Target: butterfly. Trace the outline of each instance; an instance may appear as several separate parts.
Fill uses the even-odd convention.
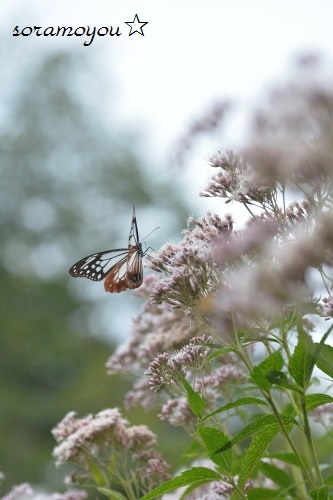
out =
[[[141,286],[143,279],[143,270],[142,259],[144,254],[142,248],[142,244],[140,243],[136,219],[135,207],[133,207],[133,212],[128,242],[128,248],[121,248],[95,253],[84,258],[75,263],[69,270],[69,274],[74,277],[84,277],[94,281],[100,281],[104,279],[104,290],[111,293],[119,293],[125,290],[137,288]],[[117,258],[122,257],[115,262],[113,260]]]

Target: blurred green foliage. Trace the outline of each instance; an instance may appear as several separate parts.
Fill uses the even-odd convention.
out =
[[[88,59],[78,61],[75,54],[62,53],[40,58],[33,67],[21,68],[24,79],[16,83],[1,124],[0,247],[0,303],[1,325],[0,374],[1,405],[0,410],[0,468],[6,476],[2,492],[23,481],[48,484],[51,488],[57,487],[51,456],[54,441],[49,431],[68,411],[75,410],[81,415],[120,405],[128,382],[106,376],[104,365],[114,344],[110,336],[117,327],[110,321],[108,332],[104,331],[105,321],[99,324],[98,317],[120,311],[128,320],[133,310],[134,299],[103,294],[98,284],[79,280],[73,284],[66,273],[71,264],[89,252],[126,245],[132,206],[136,205],[140,223],[143,213],[162,216],[159,225],[167,227],[167,235],[177,235],[184,226],[188,210],[173,175],[172,181],[155,167],[154,176],[149,169],[149,156],[141,160],[135,152],[138,142],[132,130],[125,135],[117,132],[117,124],[109,128],[102,102],[98,106],[99,79],[90,79],[91,93],[95,94],[94,100],[89,100],[84,92],[90,70]],[[166,430],[165,443],[168,448],[166,458],[179,457],[180,453],[175,452],[177,443],[182,450],[182,431],[176,431],[172,440]],[[131,411],[135,423],[152,423],[153,430],[166,425],[152,421],[154,417]],[[142,229],[139,224],[141,237],[155,226]]]

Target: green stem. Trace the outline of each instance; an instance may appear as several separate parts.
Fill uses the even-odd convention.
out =
[[[290,437],[289,433],[285,427],[281,419],[278,411],[276,407],[274,402],[269,394],[265,394],[262,390],[262,393],[270,405],[279,424],[280,428],[286,439],[293,452],[298,459],[302,470],[305,477],[306,477],[311,488],[315,488],[315,484],[306,464],[303,460]]]
[[[301,398],[301,404],[303,416],[304,428],[304,432],[312,457],[313,465],[316,472],[317,478],[319,483],[318,486],[323,486],[325,485],[322,477],[318,461],[317,455],[313,441],[311,432],[309,424],[307,411],[305,401],[304,395],[302,393]]]

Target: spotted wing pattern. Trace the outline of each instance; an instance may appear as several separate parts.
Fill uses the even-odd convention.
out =
[[[137,288],[142,284],[143,276],[143,270],[142,259],[143,255],[142,246],[139,241],[139,237],[136,219],[135,209],[133,206],[133,212],[127,250],[124,248],[109,250],[93,254],[82,259],[73,265],[69,270],[69,274],[74,277],[84,277],[96,281],[100,281],[105,279],[104,285],[105,291],[112,293]]]

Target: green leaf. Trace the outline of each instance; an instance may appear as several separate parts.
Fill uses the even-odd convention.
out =
[[[140,500],[149,500],[166,493],[174,490],[178,488],[197,482],[208,482],[217,480],[221,480],[221,476],[215,471],[211,469],[204,467],[195,467],[183,472],[177,477],[167,481],[152,490],[152,491],[140,498]]]
[[[313,352],[318,368],[330,377],[333,378],[333,347],[329,345],[325,344],[321,344],[315,343]]]
[[[307,411],[310,411],[316,408],[325,404],[333,402],[333,397],[330,396],[326,394],[310,394],[305,396],[305,402]]]
[[[240,431],[232,440],[227,443],[220,449],[215,452],[218,453],[223,451],[237,443],[253,435],[262,430],[266,429],[267,431],[272,430],[280,430],[279,424],[275,415],[266,415],[257,417],[255,421],[250,424]],[[280,419],[285,426],[289,427],[293,425],[298,425],[297,421],[291,416],[287,414],[283,414],[279,414]]]
[[[313,369],[315,365],[315,359],[313,355],[313,343],[311,338],[305,331],[300,329],[298,335],[298,342],[290,359],[289,364],[289,371],[291,375],[299,386],[305,390],[307,387],[312,374]]]
[[[283,498],[280,493],[280,490],[277,490],[265,488],[252,488],[248,490],[247,495],[247,499],[250,500],[265,500],[269,498],[279,498],[280,500]]]
[[[90,461],[88,463],[89,469],[91,473],[93,479],[97,486],[104,486],[105,484],[105,479],[103,474],[100,469],[94,462]]]
[[[251,374],[251,378],[254,383],[261,389],[269,393],[270,387],[271,389],[271,384],[267,378],[266,375],[271,372],[275,370],[281,370],[284,363],[282,355],[279,351],[274,353],[269,356],[252,370]]]
[[[110,500],[126,500],[127,497],[126,497],[119,492],[115,490],[111,490],[107,488],[99,487],[96,489],[102,494],[108,498]]]
[[[311,499],[316,500],[329,500],[329,488],[325,486],[322,487],[318,488],[317,488],[310,491],[310,495]]]
[[[240,406],[253,404],[260,405],[267,405],[266,401],[263,400],[258,398],[249,397],[247,398],[240,398],[233,402],[227,404],[219,408],[213,412],[203,418],[202,421],[204,421],[209,418],[215,415],[229,410]]]
[[[238,484],[241,488],[245,485],[248,479],[255,468],[258,464],[263,454],[273,439],[279,431],[279,427],[276,425],[260,431],[256,434],[248,448],[240,466]]]
[[[333,329],[333,323],[324,334],[321,339],[320,342],[320,344],[324,344],[327,339],[331,333]]]
[[[289,389],[296,392],[301,393],[302,393],[302,390],[295,384],[291,383],[285,373],[281,371],[277,370],[274,370],[266,374],[266,378],[273,384],[283,388]]]
[[[215,358],[222,355],[227,354],[234,351],[235,350],[230,347],[222,347],[224,348],[219,348],[208,356],[208,362],[210,362]],[[215,345],[211,345],[212,348]]]
[[[221,430],[214,427],[208,427],[200,425],[198,429],[199,434],[204,442],[206,446],[209,456],[213,462],[217,464],[222,470],[227,472],[231,472],[232,456],[232,452],[230,448],[224,451],[223,453],[217,454],[216,451],[230,441],[229,439]]]
[[[205,406],[205,401],[203,397],[196,391],[195,391],[183,375],[181,373],[181,378],[183,386],[187,394],[187,397],[190,408],[194,415],[198,417],[199,418],[201,418],[203,414]]]
[[[271,387],[271,383],[268,380],[265,375],[265,372],[261,370],[262,369],[258,366],[253,369],[251,373],[251,379],[259,388],[267,393],[269,392]]]
[[[333,476],[329,476],[325,478],[325,484],[329,487],[333,487]]]

